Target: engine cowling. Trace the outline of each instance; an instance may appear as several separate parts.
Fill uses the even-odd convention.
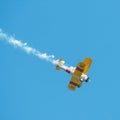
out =
[[[89,76],[85,81],[85,82],[89,82]]]

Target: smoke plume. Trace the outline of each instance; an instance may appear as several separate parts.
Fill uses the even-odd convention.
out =
[[[36,49],[32,47],[31,47],[26,43],[25,43],[20,40],[15,39],[13,36],[9,35],[2,31],[2,29],[0,29],[0,40],[6,41],[8,43],[16,47],[21,49],[27,53],[27,54],[31,54],[41,59],[43,59],[50,62],[55,65],[59,65],[59,64],[58,60],[56,60],[54,55],[49,55],[46,53],[42,53]],[[66,65],[63,66],[67,69],[70,69],[72,72],[74,69],[74,67],[70,66],[72,67],[69,67]]]

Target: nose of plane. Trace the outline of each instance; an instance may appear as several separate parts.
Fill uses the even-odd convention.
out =
[[[85,82],[89,82],[90,78],[88,77]]]

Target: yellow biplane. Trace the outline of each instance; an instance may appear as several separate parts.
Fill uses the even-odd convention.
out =
[[[63,59],[59,59],[57,60],[56,69],[57,70],[63,69],[63,70],[72,75],[72,78],[68,86],[69,89],[74,91],[76,88],[77,86],[78,88],[81,87],[83,82],[88,82],[89,80],[89,76],[88,78],[87,73],[92,62],[92,59],[90,58],[85,58],[83,62],[79,62],[77,65],[77,67],[73,70],[72,70],[66,66],[65,67]]]

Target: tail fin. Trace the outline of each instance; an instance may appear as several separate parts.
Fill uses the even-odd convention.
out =
[[[56,70],[60,70],[60,66],[57,65],[56,68]]]
[[[62,68],[58,65],[62,65],[66,62],[61,58],[57,60],[58,64],[56,67],[56,70],[60,70]]]

